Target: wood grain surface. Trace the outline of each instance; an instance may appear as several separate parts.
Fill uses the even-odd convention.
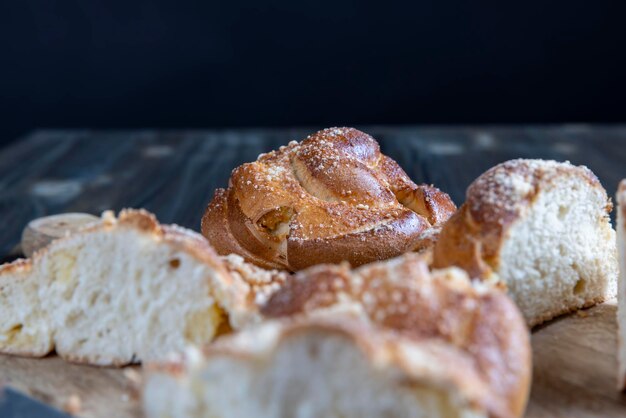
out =
[[[534,331],[532,337],[533,359],[533,382],[526,416],[530,418],[614,418],[626,416],[626,396],[617,391],[617,357],[617,339],[616,302],[610,302],[555,320]]]
[[[88,418],[112,417],[125,418],[143,417],[140,408],[138,384],[134,376],[140,376],[140,367],[116,368],[107,368],[67,363],[54,355],[38,359],[0,355],[0,376],[2,383],[20,391],[62,411],[71,412],[71,398],[78,398],[80,404],[76,416]]]
[[[292,140],[301,140],[316,129],[307,129],[167,132],[149,131],[126,132],[44,131],[35,133],[0,152],[0,255],[4,261],[17,257],[22,229],[33,218],[64,212],[84,212],[98,214],[104,210],[128,207],[143,207],[155,213],[163,223],[175,223],[198,230],[201,215],[215,188],[225,186],[233,168]],[[550,158],[590,166],[612,196],[620,179],[626,177],[626,126],[577,126],[552,127],[420,128],[360,127],[380,141],[383,152],[395,159],[416,182],[433,183],[450,194],[457,204],[463,203],[466,188],[473,179],[493,165],[512,158]],[[533,333],[534,371],[533,388],[527,416],[534,418],[561,417],[626,417],[626,397],[615,391],[616,349],[615,304],[605,304],[586,311],[553,321]],[[0,381],[62,409],[73,394],[81,399],[81,417],[141,417],[132,382],[122,370],[68,364],[53,356],[41,360],[0,356]]]

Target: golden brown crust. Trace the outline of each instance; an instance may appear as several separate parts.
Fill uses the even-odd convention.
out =
[[[264,324],[259,335],[253,334],[240,333],[221,340],[205,348],[204,355],[209,359],[222,356],[229,357],[238,361],[265,361],[283,342],[301,335],[313,335],[319,339],[334,336],[344,338],[354,343],[365,356],[373,367],[379,367],[394,374],[395,383],[404,388],[430,386],[450,394],[456,400],[480,411],[488,411],[490,416],[496,418],[513,418],[502,400],[492,396],[489,388],[475,363],[463,352],[439,340],[431,339],[415,340],[393,330],[381,328],[347,316],[336,317],[296,318],[290,320],[269,322]],[[174,376],[182,376],[185,365],[183,361],[164,365],[148,365],[148,370],[164,372]]]
[[[143,209],[122,209],[117,218],[112,212],[107,211],[102,214],[101,222],[95,223],[81,229],[75,233],[90,233],[102,230],[109,230],[119,227],[128,227],[149,235],[154,239],[164,241],[176,248],[188,253],[199,261],[206,263],[224,275],[228,274],[224,266],[216,252],[202,235],[176,225],[161,225],[153,214]],[[45,247],[34,253],[30,259],[19,259],[11,263],[0,265],[0,273],[14,269],[30,269],[34,263],[48,251],[48,247]],[[70,239],[69,235],[54,241],[61,241]]]
[[[175,248],[185,252],[202,262],[207,264],[221,273],[227,275],[226,271],[216,252],[202,235],[177,225],[163,225],[158,222],[155,215],[143,209],[123,209],[116,219],[111,212],[105,212],[102,217],[102,222],[81,230],[80,232],[90,232],[102,229],[106,230],[116,227],[129,227],[149,235],[154,239],[163,241]]]
[[[26,274],[31,271],[32,267],[32,261],[29,259],[16,259],[14,261],[0,265],[0,275],[7,274]]]
[[[312,135],[300,143],[294,141],[276,151],[259,156],[257,161],[243,165],[233,170],[228,189],[217,191],[202,220],[202,231],[220,254],[236,253],[262,267],[295,270],[326,262],[349,261],[353,266],[399,255],[405,252],[423,248],[432,241],[433,234],[424,233],[437,227],[451,215],[455,208],[448,195],[431,186],[414,184],[395,162],[382,154],[376,141],[367,134],[351,128],[329,128]]]
[[[551,161],[517,159],[500,164],[485,172],[470,185],[467,191],[466,201],[443,227],[434,249],[433,266],[437,268],[441,267],[456,266],[463,268],[474,278],[489,278],[498,270],[500,261],[499,256],[500,249],[509,229],[521,216],[526,208],[532,204],[539,191],[552,183],[562,176],[575,176],[594,187],[604,190],[595,175],[586,167]],[[611,209],[611,201],[607,198],[607,215]]]
[[[150,363],[144,366],[147,375],[156,374],[166,374],[187,384],[201,384],[194,379],[202,378],[202,364],[215,358],[229,358],[239,363],[250,362],[256,365],[267,364],[280,346],[289,340],[300,336],[311,337],[316,340],[332,337],[347,339],[359,349],[373,368],[393,376],[391,383],[405,389],[429,387],[447,394],[465,409],[471,408],[480,411],[488,411],[490,417],[505,418],[515,418],[500,399],[493,397],[475,362],[467,355],[455,347],[435,339],[416,340],[396,331],[375,326],[353,317],[340,315],[331,317],[292,318],[288,320],[266,321],[258,327],[225,337],[203,348],[203,360],[194,349],[182,354],[177,358],[165,363]],[[142,382],[147,383],[149,377]]]
[[[587,299],[582,305],[578,306],[573,306],[565,307],[561,309],[556,309],[549,311],[546,313],[531,319],[532,320],[527,320],[527,324],[530,329],[536,326],[541,325],[546,322],[559,317],[559,316],[568,314],[576,312],[585,309],[589,308],[607,301],[607,298],[604,296],[598,296],[598,297]]]
[[[241,256],[234,254],[220,257],[226,268],[226,269],[234,279],[246,284],[250,288],[246,298],[247,310],[253,315],[257,313],[259,306],[262,306],[272,294],[281,288],[287,281],[291,280],[291,273],[284,270],[270,270],[261,268],[253,264],[246,262]]]
[[[205,213],[201,221],[201,229],[204,235],[212,244],[219,243],[218,251],[220,255],[236,254],[240,255],[250,262],[260,267],[271,269],[280,269],[284,268],[281,264],[275,263],[258,256],[243,247],[231,232],[227,219],[228,215],[228,203],[226,199],[227,193],[225,189],[217,189],[212,200],[207,208]]]
[[[425,260],[417,254],[408,254],[396,259],[370,264],[351,271],[347,265],[337,266],[326,265],[313,267],[298,273],[269,299],[260,312],[268,318],[288,317],[314,312],[349,302],[357,302],[363,309],[367,318],[383,328],[393,330],[421,343],[425,341],[437,341],[462,352],[471,359],[473,366],[490,391],[489,398],[495,416],[520,416],[524,409],[528,395],[531,366],[528,330],[521,315],[512,301],[500,290],[482,284],[472,285],[467,276],[459,270],[446,270],[430,273]]]

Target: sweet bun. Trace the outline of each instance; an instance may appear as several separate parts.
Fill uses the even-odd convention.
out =
[[[400,258],[371,264],[352,271],[346,266],[317,266],[299,273],[280,288],[268,301],[263,313],[268,320],[260,325],[222,338],[201,353],[193,351],[173,362],[148,365],[143,400],[148,417],[295,417],[323,416],[328,417],[521,417],[529,392],[530,366],[529,336],[523,319],[512,301],[499,289],[480,283],[472,283],[462,270],[450,269],[429,273],[425,261],[413,253]]]
[[[250,305],[248,301],[250,289],[244,281],[229,274],[222,261],[202,236],[180,227],[160,225],[154,216],[143,210],[124,210],[117,218],[106,212],[100,222],[53,242],[29,259],[0,266],[0,352],[28,356],[43,356],[54,350],[65,359],[99,365],[118,365],[165,358],[169,353],[183,350],[189,344],[204,345],[235,323],[249,319],[243,313]]]
[[[393,257],[409,251],[420,250],[432,244],[441,225],[456,209],[448,195],[431,186],[414,184],[395,162],[381,153],[377,142],[367,134],[352,128],[329,128],[312,135],[300,143],[294,141],[276,151],[259,156],[257,161],[240,166],[233,171],[228,188],[217,190],[202,219],[202,232],[221,255],[236,253],[253,263],[262,267],[296,271],[316,264],[348,261],[354,266]]]

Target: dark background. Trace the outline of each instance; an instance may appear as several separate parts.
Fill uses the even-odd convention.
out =
[[[439,124],[624,122],[626,87],[626,1],[562,1],[520,2],[440,1],[388,2],[343,1],[329,2],[269,1],[211,2],[68,0],[5,0],[0,3],[0,145],[36,128],[56,127],[121,128],[195,128],[265,126],[373,124]]]

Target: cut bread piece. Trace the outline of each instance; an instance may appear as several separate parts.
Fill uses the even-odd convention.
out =
[[[21,260],[0,267],[0,352],[42,357],[53,350],[66,359],[100,365],[117,365],[164,358],[168,353],[179,351],[189,344],[204,344],[211,341],[228,322],[227,313],[244,310],[248,288],[239,280],[233,279],[206,240],[200,235],[179,227],[159,225],[154,216],[144,211],[127,210],[121,212],[118,219],[106,212],[101,222],[52,243],[28,260]]]
[[[267,323],[256,329],[234,337],[208,353],[207,358],[195,364],[168,365],[148,371],[143,401],[147,418],[274,418],[279,417],[302,418],[325,417],[331,418],[418,417],[423,418],[488,417],[485,406],[478,401],[488,390],[468,364],[456,358],[457,352],[434,344],[417,344],[389,332],[377,332],[355,321],[341,325],[326,323],[303,324]],[[453,370],[443,366],[444,361],[457,367]],[[462,394],[460,387],[469,392]]]
[[[617,239],[619,266],[618,306],[617,316],[618,326],[618,389],[622,391],[626,389],[626,179],[620,182],[616,197],[618,203],[617,220]]]
[[[524,411],[530,384],[530,351],[528,331],[520,313],[504,292],[483,283],[472,283],[462,270],[452,269],[429,273],[424,261],[413,253],[396,259],[365,266],[353,271],[344,266],[317,266],[300,272],[269,299],[267,307],[276,303],[276,309],[263,309],[268,320],[261,324],[221,338],[202,352],[190,351],[174,362],[147,365],[143,402],[148,418],[209,417],[213,418],[282,417],[306,418],[313,417],[520,417]]]
[[[259,310],[273,294],[282,288],[291,278],[292,274],[284,270],[266,269],[257,266],[248,262],[242,257],[236,254],[231,254],[220,257],[227,270],[235,280],[243,283],[247,287],[246,296],[246,304],[243,309],[238,309],[236,313],[239,313],[235,326],[239,327],[260,321],[261,317]]]
[[[587,167],[543,160],[511,160],[489,170],[472,183],[468,189],[466,202],[443,228],[434,250],[433,263],[435,267],[458,266],[468,271],[473,278],[498,280],[505,284],[510,294],[520,308],[530,326],[534,326],[562,314],[593,305],[615,296],[616,289],[617,267],[614,231],[610,223],[611,202],[596,176]]]

